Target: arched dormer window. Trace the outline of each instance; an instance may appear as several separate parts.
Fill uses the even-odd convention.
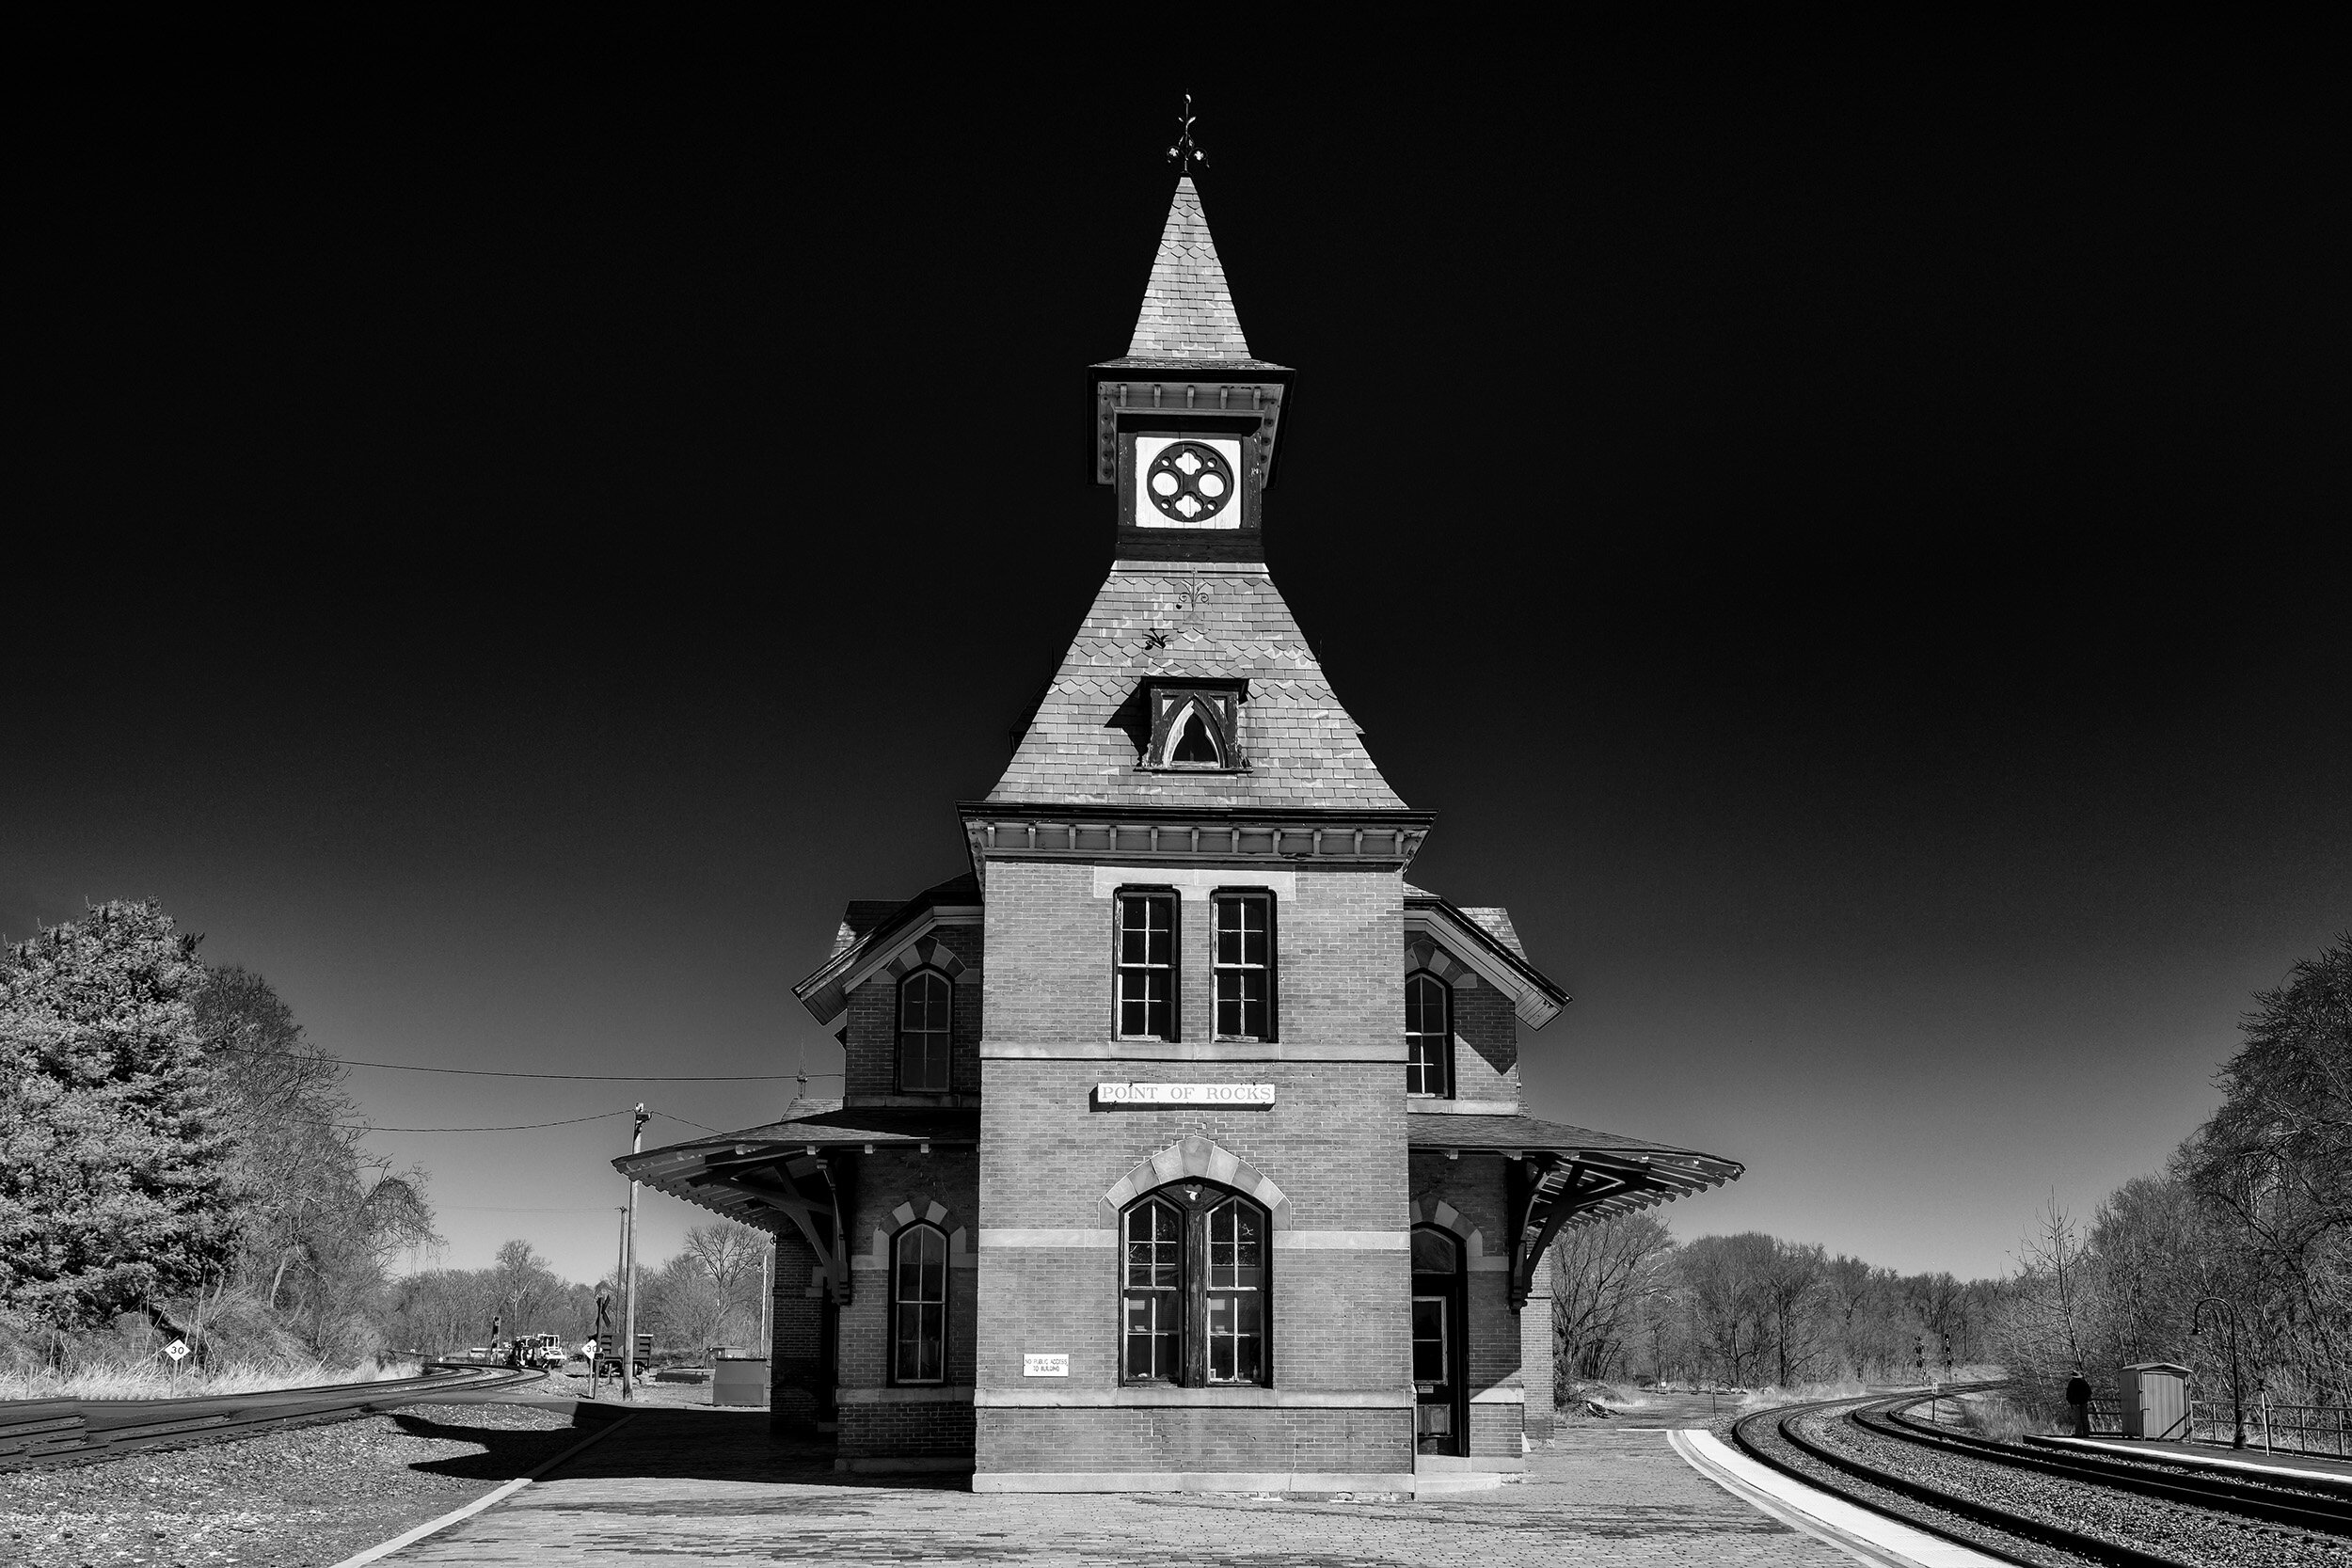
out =
[[[1248,1198],[1207,1181],[1184,1180],[1156,1189],[1133,1202],[1121,1214],[1121,1383],[1192,1386],[1263,1386],[1269,1381],[1271,1225],[1265,1211]]]
[[[1405,987],[1408,1095],[1448,1098],[1453,1094],[1451,1005],[1451,988],[1434,974],[1422,970],[1407,976]]]
[[[1222,755],[1199,705],[1191,705],[1175,727],[1168,761],[1172,765],[1189,766],[1222,767]]]
[[[1145,767],[1169,769],[1236,770],[1242,767],[1238,743],[1240,713],[1243,693],[1241,683],[1165,685],[1150,683],[1148,701],[1152,726],[1143,759]]]
[[[915,1223],[899,1231],[893,1242],[892,1297],[892,1382],[901,1385],[938,1384],[946,1381],[945,1350],[946,1339],[947,1242],[940,1228],[928,1223]]]
[[[953,984],[940,970],[926,968],[910,973],[900,983],[898,996],[898,1088],[905,1093],[936,1093],[949,1090],[950,1046]]]

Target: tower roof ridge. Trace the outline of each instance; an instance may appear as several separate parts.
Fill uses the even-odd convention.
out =
[[[1130,360],[1253,362],[1193,180],[1186,175],[1178,181],[1126,357]]]

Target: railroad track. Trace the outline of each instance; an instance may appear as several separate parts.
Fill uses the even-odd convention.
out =
[[[50,1400],[0,1402],[0,1471],[96,1462],[135,1451],[181,1447],[250,1435],[265,1430],[358,1418],[410,1404],[519,1388],[545,1379],[545,1371],[428,1362],[422,1374],[409,1378],[237,1394],[148,1400]]]
[[[2024,1449],[1923,1422],[1907,1412],[1927,1399],[1911,1394],[1888,1399],[1826,1402],[1758,1413],[1734,1424],[1733,1438],[1747,1454],[1798,1480],[2004,1560],[2038,1568],[2088,1561],[2135,1568],[2195,1568],[2209,1562],[2299,1564],[2352,1560],[2352,1499],[2328,1488],[2220,1476],[2176,1465]],[[2002,1386],[1981,1383],[1947,1392],[1986,1391]]]

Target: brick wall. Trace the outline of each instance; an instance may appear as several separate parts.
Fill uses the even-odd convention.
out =
[[[956,1401],[903,1403],[845,1403],[840,1407],[837,1454],[843,1459],[930,1457],[969,1457],[975,1450],[975,1410],[967,1398]]]
[[[1201,1134],[1277,1184],[1287,1200],[1269,1265],[1270,1359],[1277,1389],[1403,1395],[1409,1387],[1409,1262],[1405,1247],[1401,879],[1394,873],[1296,867],[1295,895],[1277,899],[1278,1046],[1213,1041],[1210,901],[1179,898],[1181,1039],[1196,1060],[1114,1055],[1112,898],[1095,896],[1092,867],[993,862],[988,884],[987,1037],[978,1196],[990,1230],[1057,1231],[1056,1244],[983,1245],[977,1285],[981,1326],[974,1380],[983,1391],[1047,1392],[1100,1406],[983,1407],[977,1431],[983,1469],[1392,1472],[1410,1467],[1409,1409],[1109,1407],[1118,1386],[1119,1260],[1104,1195],[1138,1164],[1190,1134]],[[1090,1099],[1098,1082],[1271,1082],[1276,1102],[1268,1109],[1094,1110]],[[1024,1353],[1068,1354],[1072,1375],[1050,1383],[1023,1377]],[[1288,1246],[1284,1230],[1345,1244]],[[1237,870],[1217,885],[1249,886],[1253,873]]]
[[[844,1069],[845,1101],[853,1104],[898,1097],[897,1039],[898,977],[884,967],[848,994]],[[977,925],[941,925],[927,932],[967,967],[955,979],[951,1010],[951,1089],[958,1094],[977,1094],[980,1075],[977,1049],[981,1033],[985,931]]]
[[[975,1270],[970,1266],[977,1226],[977,1159],[972,1150],[937,1148],[928,1156],[897,1146],[857,1159],[850,1227],[851,1299],[840,1311],[839,1387],[880,1388],[891,1385],[891,1282],[889,1269],[868,1267],[877,1230],[894,1233],[901,1227],[895,1212],[903,1203],[922,1221],[935,1203],[947,1212],[935,1224],[951,1237],[963,1231],[963,1253],[949,1255],[946,1384],[968,1386],[972,1382],[976,1338]]]
[[[1554,1428],[1557,1353],[1553,1327],[1556,1261],[1549,1248],[1534,1275],[1530,1298],[1520,1314],[1522,1381],[1525,1388],[1524,1429],[1528,1437],[1540,1440],[1551,1437]]]
[[[1025,1046],[1098,1049],[1115,1037],[1112,968],[1115,899],[1093,896],[1094,867],[1082,863],[992,862],[985,920],[989,952],[995,956],[983,983],[988,1038]],[[1282,1045],[1343,1046],[1403,1059],[1402,897],[1400,874],[1358,867],[1298,867],[1295,897],[1277,900],[1278,1030]],[[1206,896],[1180,899],[1180,1028],[1185,1041],[1211,1039],[1211,906]],[[1217,885],[1243,889],[1264,882],[1264,871],[1248,867],[1217,878]],[[1128,882],[1151,887],[1164,873],[1136,869]]]
[[[979,1409],[977,1418],[979,1472],[1063,1471],[1210,1472],[1290,1471],[1399,1474],[1413,1469],[1412,1418],[1410,1410],[1162,1409]]]
[[[1454,1044],[1455,1099],[1463,1100],[1519,1101],[1518,1021],[1507,997],[1498,989],[1482,981],[1472,986],[1456,985],[1453,996]]]
[[[814,1254],[796,1229],[788,1228],[776,1237],[772,1293],[771,1360],[771,1428],[780,1433],[803,1436],[815,1434],[822,1402],[818,1335],[822,1304],[807,1293],[816,1277]]]

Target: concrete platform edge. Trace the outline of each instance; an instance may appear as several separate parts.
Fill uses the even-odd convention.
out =
[[[1736,1452],[1708,1432],[1683,1430],[1669,1433],[1670,1445],[1695,1471],[1769,1516],[1876,1568],[2006,1568],[2003,1560],[1950,1542],[1806,1486]]]
[[[1369,1492],[1407,1493],[1414,1490],[1416,1478],[1410,1472],[1174,1472],[1136,1470],[1102,1472],[982,1472],[973,1476],[974,1492]],[[1499,1475],[1477,1478],[1499,1485]]]

